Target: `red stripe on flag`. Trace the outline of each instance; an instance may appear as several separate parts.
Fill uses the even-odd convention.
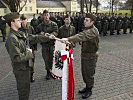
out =
[[[67,99],[68,100],[74,100],[74,74],[73,67],[72,60],[71,56],[73,52],[71,51],[73,50],[69,50],[69,55],[68,62],[69,60],[68,65],[68,89],[67,94],[68,92]]]

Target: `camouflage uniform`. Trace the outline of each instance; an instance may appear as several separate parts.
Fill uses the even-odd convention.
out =
[[[113,34],[115,29],[116,23],[116,19],[113,14],[112,17],[110,19],[110,35],[115,35]]]
[[[69,27],[66,27],[66,25],[64,25],[59,28],[58,37],[61,38],[65,38],[75,35],[75,28],[74,27],[70,25]]]
[[[97,60],[98,56],[97,52],[99,47],[99,36],[98,29],[94,26],[89,27],[91,28],[86,29],[82,32],[81,32],[78,34],[68,38],[69,41],[72,42],[82,42],[81,53],[81,67],[83,79],[86,84],[87,89],[88,88],[92,88],[94,85],[94,77],[96,65]]]
[[[105,15],[102,20],[103,24],[103,29],[102,27],[103,31],[103,36],[106,36],[107,34],[109,24],[109,20],[107,16]]]
[[[132,33],[133,27],[133,16],[131,16],[130,19],[130,33]]]
[[[29,71],[30,73],[29,68],[27,64],[27,61],[32,58],[33,58],[33,54],[27,51],[25,41],[26,38],[24,37],[24,33],[19,31],[20,32],[17,32],[12,29],[11,30],[9,34],[9,36],[6,43],[6,48],[10,56],[12,62],[13,72],[15,76],[17,83],[17,87],[19,96],[19,100],[28,100],[29,96],[30,88],[30,78],[29,78],[30,76]]]
[[[123,22],[122,20],[123,20],[121,16],[118,16],[116,20],[116,25],[117,35],[121,34],[118,32],[121,30]]]
[[[45,64],[45,67],[47,71],[50,71],[52,67],[53,56],[54,44],[54,40],[51,40],[45,43],[42,42],[41,44],[42,46],[42,56],[44,60]],[[43,22],[44,23],[41,23],[38,27],[38,33],[42,32],[46,33],[53,34],[56,36],[57,36],[58,28],[57,24],[55,22],[51,21],[50,20],[47,24]]]
[[[0,29],[2,34],[3,40],[4,43],[6,40],[6,21],[2,19],[2,16],[0,16]]]
[[[101,32],[102,27],[101,20],[101,19],[99,15],[98,15],[96,19],[95,25],[97,28],[99,32],[100,34]]]
[[[27,45],[27,47],[29,47],[30,49],[32,49],[32,53],[33,53],[34,58],[30,60],[32,61],[31,65],[29,64],[30,66],[29,67],[30,67],[30,73],[32,73],[30,74],[30,78],[32,83],[34,81],[33,73],[34,73],[34,63],[35,63],[35,50],[36,50],[35,45],[32,44],[30,44],[30,41],[28,39],[29,38],[29,34],[31,34],[31,35],[35,35],[35,31],[34,31],[33,27],[27,25],[27,26],[23,26],[22,24],[20,29],[18,30],[23,31],[25,33],[25,36],[26,36],[26,45]],[[29,43],[28,42],[29,42]],[[30,62],[29,63],[30,63]]]
[[[127,29],[129,25],[129,17],[126,15],[123,19],[123,34],[127,34]]]

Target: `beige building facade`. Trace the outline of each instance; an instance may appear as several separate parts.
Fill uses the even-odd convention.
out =
[[[21,14],[32,14],[36,13],[36,0],[27,0],[27,2],[25,6],[20,13]],[[22,1],[21,7],[24,3]]]

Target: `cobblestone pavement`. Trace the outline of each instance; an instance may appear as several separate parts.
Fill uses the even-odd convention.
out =
[[[93,90],[93,95],[89,98],[85,100],[133,100],[133,34],[127,34],[125,35],[124,34],[117,36],[118,35],[103,37],[100,38],[100,44],[99,57],[96,70],[95,79],[95,84]],[[41,56],[41,48],[39,44],[38,48],[38,52],[36,53],[35,74],[35,79],[36,79],[35,83],[32,83],[31,85],[30,100],[61,100],[61,80],[56,80],[52,79],[48,81],[45,80],[45,78],[46,72],[44,68],[44,64],[43,60]],[[0,39],[0,100],[18,100],[17,92],[16,87],[16,83],[15,78],[12,72],[11,62],[4,45],[1,38]],[[75,49],[74,50],[74,61],[75,81],[75,100],[82,100],[81,95],[77,94],[78,90],[85,86],[82,79],[80,67],[80,45],[77,44]]]

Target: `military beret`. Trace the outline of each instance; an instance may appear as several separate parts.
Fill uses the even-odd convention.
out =
[[[2,17],[8,22],[10,22],[14,20],[15,19],[19,18],[19,13],[17,12],[11,12],[13,13],[9,13]]]
[[[27,19],[25,15],[23,13],[20,18],[22,20],[23,20]]]
[[[47,12],[49,11],[45,9],[43,12],[43,14],[49,13]]]
[[[91,20],[96,21],[96,16],[94,14],[88,13],[86,14],[86,18],[90,18]]]

